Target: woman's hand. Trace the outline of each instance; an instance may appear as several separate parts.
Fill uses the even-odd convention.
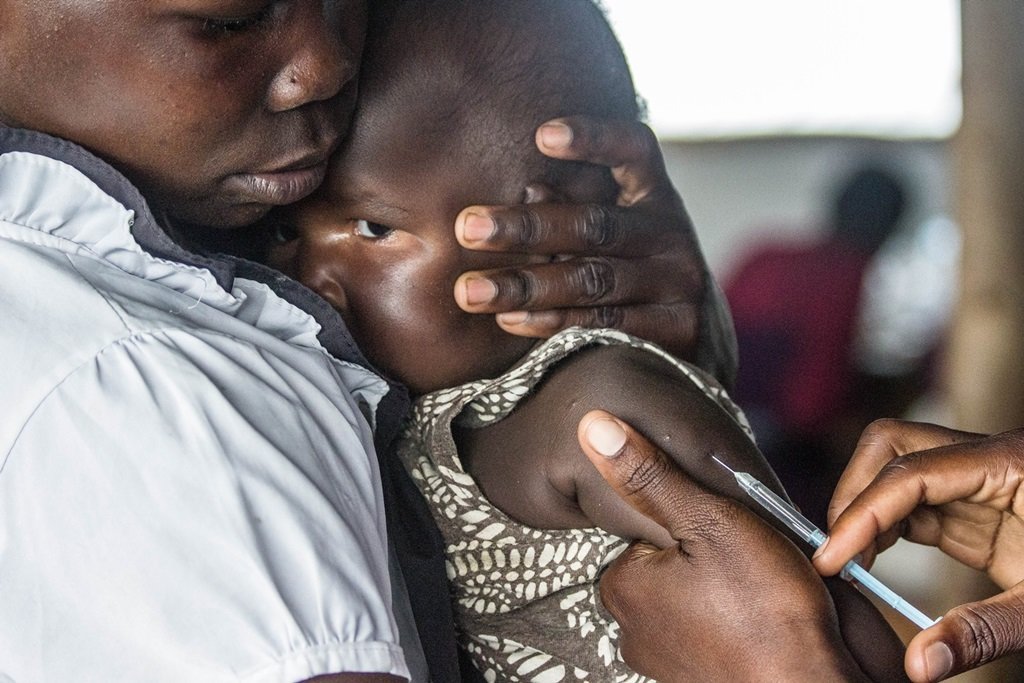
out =
[[[814,565],[825,575],[835,574],[854,555],[863,552],[867,562],[902,536],[914,542],[935,546],[960,562],[987,573],[1005,592],[985,601],[958,607],[948,612],[938,624],[919,633],[907,648],[906,669],[914,681],[934,681],[978,666],[1011,652],[1024,650],[1024,452],[1024,428],[990,436],[957,431],[933,425],[883,419],[867,427],[835,492],[830,510],[830,539],[815,556]]]
[[[830,595],[806,558],[792,543],[741,504],[713,494],[692,481],[660,450],[619,420],[602,411],[594,411],[583,417],[579,429],[580,442],[589,459],[624,499],[667,529],[679,544],[663,550],[642,542],[635,543],[602,575],[601,599],[620,625],[622,656],[633,669],[662,681],[725,681],[750,680],[819,681],[868,680],[865,670],[880,678],[899,677],[900,644],[875,611],[882,638],[869,627],[859,629],[873,649],[861,659],[847,649]]]
[[[651,130],[641,123],[573,117],[548,122],[538,129],[536,140],[540,151],[553,158],[588,162],[609,167],[620,189],[617,206],[540,202],[513,206],[467,207],[456,220],[456,236],[467,249],[569,256],[547,263],[483,272],[464,273],[456,284],[456,300],[466,312],[496,313],[499,325],[512,334],[545,338],[568,326],[615,327],[658,343],[680,357],[696,363],[729,385],[737,367],[735,337],[724,298],[706,267],[691,221],[666,172],[657,142]]]

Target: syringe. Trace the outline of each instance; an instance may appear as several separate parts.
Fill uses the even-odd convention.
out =
[[[822,545],[827,538],[825,534],[796,509],[747,472],[737,472],[713,455],[714,460],[732,473],[740,487],[760,505],[806,542],[816,548]],[[864,567],[852,560],[845,565],[840,576],[846,580],[855,582],[881,599],[921,628],[931,627],[936,622],[906,601],[872,575]]]

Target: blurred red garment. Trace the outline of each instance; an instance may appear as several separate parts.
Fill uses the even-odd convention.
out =
[[[855,375],[852,354],[864,275],[872,257],[872,252],[834,233],[812,242],[769,243],[755,248],[726,282],[725,290],[733,315],[739,346],[739,369],[734,396],[741,406],[770,420],[773,428],[789,433],[817,434],[827,429],[847,407]]]

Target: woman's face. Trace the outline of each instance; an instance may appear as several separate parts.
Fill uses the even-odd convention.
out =
[[[0,121],[47,132],[82,144],[127,174],[157,210],[182,220],[205,225],[236,226],[252,222],[274,206],[292,202],[312,192],[323,178],[327,157],[346,129],[355,98],[355,82],[366,26],[365,0],[0,0],[0,65]]]

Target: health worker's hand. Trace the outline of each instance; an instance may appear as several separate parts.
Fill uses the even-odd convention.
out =
[[[814,565],[825,575],[835,574],[850,559],[862,551],[867,562],[901,537],[937,548],[966,565],[985,572],[1004,592],[988,600],[954,608],[937,624],[916,635],[907,647],[905,667],[913,681],[935,681],[970,669],[1012,652],[1024,650],[1024,451],[1024,428],[989,436],[953,430],[935,425],[884,419],[871,424],[862,435],[849,464],[836,489],[829,512],[830,538],[814,557]]]
[[[558,159],[582,161],[609,167],[620,189],[616,206],[544,201],[511,206],[471,206],[460,212],[455,228],[458,241],[468,249],[556,256],[549,262],[504,269],[463,273],[455,285],[455,298],[466,312],[497,314],[498,325],[514,335],[543,338],[569,326],[614,327],[658,343],[677,356],[697,364],[729,386],[734,378],[737,358],[735,335],[724,297],[706,265],[691,221],[667,174],[656,138],[648,127],[638,122],[569,117],[546,122],[537,130],[536,143],[543,154]]]
[[[830,595],[805,556],[789,540],[738,502],[713,494],[687,477],[667,456],[631,428],[604,411],[592,411],[579,422],[579,440],[590,461],[625,500],[668,530],[678,544],[663,550],[644,542],[636,542],[601,576],[601,600],[620,624],[622,657],[634,670],[662,681],[852,681],[901,679],[902,646],[874,610],[874,621],[859,621],[857,631],[864,636],[865,651],[860,655],[851,652]],[[860,596],[843,593],[857,601]]]

